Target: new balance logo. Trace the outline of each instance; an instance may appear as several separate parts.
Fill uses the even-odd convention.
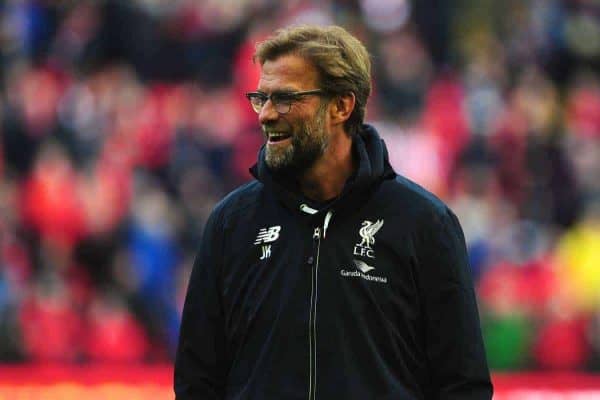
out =
[[[267,228],[261,228],[254,243],[256,245],[262,244],[261,249],[261,255],[260,260],[265,260],[271,256],[271,245],[266,243],[271,243],[275,241],[279,238],[279,234],[281,230],[281,226],[274,226]]]
[[[261,228],[254,243],[256,245],[263,243],[271,243],[275,241],[279,238],[279,234],[281,230],[281,226],[274,226],[267,228]]]

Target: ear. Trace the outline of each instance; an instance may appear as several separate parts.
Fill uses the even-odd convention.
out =
[[[331,104],[330,111],[330,120],[333,125],[337,125],[342,124],[349,119],[354,109],[356,103],[356,99],[354,93],[350,92],[342,95],[337,96],[333,100]]]

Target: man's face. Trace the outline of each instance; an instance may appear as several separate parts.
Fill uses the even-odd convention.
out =
[[[265,161],[272,170],[278,172],[286,172],[298,175],[310,168],[324,153],[328,145],[327,122],[327,102],[318,95],[308,95],[300,98],[292,103],[289,112],[281,114],[276,111],[271,101],[266,102],[258,117],[266,140],[266,148]],[[318,89],[318,74],[314,66],[301,57],[294,55],[284,55],[274,60],[265,62],[262,67],[258,90],[267,94],[275,92],[294,92]]]

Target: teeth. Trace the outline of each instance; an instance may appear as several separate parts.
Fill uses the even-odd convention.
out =
[[[287,134],[285,133],[275,132],[271,132],[273,133],[269,133],[269,137],[272,138],[277,138],[287,136]]]

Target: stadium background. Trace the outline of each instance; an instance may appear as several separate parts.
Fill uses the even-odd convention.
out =
[[[595,0],[417,0],[290,0],[183,0],[83,1],[5,0],[0,7],[0,397],[53,389],[48,398],[80,397],[86,385],[112,380],[105,371],[134,371],[129,382],[154,382],[143,396],[117,386],[125,398],[147,397],[148,392],[170,394],[170,369],[185,289],[204,221],[217,200],[246,179],[262,140],[255,116],[242,94],[255,88],[259,69],[250,61],[254,44],[279,27],[294,23],[341,24],[363,40],[374,58],[374,90],[367,117],[385,137],[395,169],[439,195],[458,213],[467,238],[490,365],[495,374],[532,372],[559,373],[566,382],[600,388],[595,373],[600,367],[600,3]],[[94,367],[97,379],[80,373]]]

